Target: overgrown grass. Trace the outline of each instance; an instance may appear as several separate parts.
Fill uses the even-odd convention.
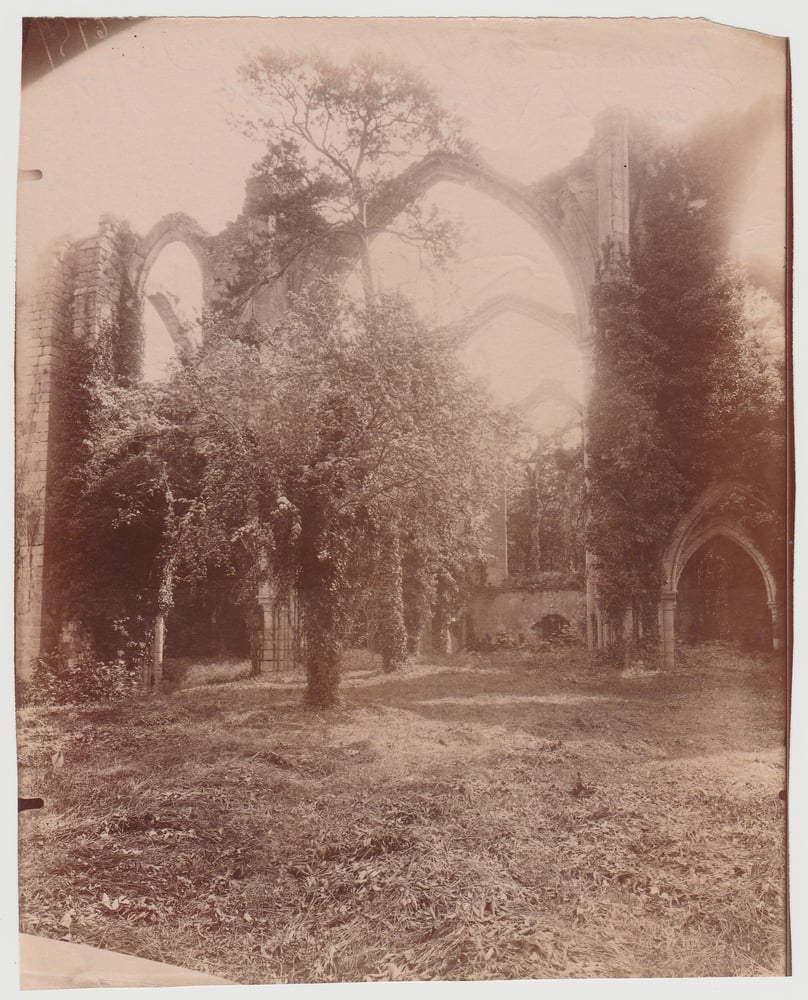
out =
[[[251,663],[248,659],[204,657],[186,657],[167,660],[164,664],[162,686],[165,692],[171,692],[179,689],[227,682],[249,677],[251,673]]]
[[[593,673],[578,650],[534,660],[516,652],[414,663],[398,676],[382,675],[371,656],[351,656],[342,706],[327,714],[301,708],[302,678],[269,676],[133,699],[128,705],[21,710],[19,722],[21,793],[45,797],[45,811],[21,815],[21,918],[24,931],[94,944],[253,983],[413,979],[780,975],[784,972],[784,808],[782,800],[784,711],[781,666],[775,659],[711,651],[674,674],[635,678]]]

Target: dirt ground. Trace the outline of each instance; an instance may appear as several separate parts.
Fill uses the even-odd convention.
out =
[[[582,651],[459,657],[413,664],[397,675],[383,675],[366,653],[348,658],[341,706],[326,714],[301,708],[301,678],[275,676],[190,687],[117,705],[21,709],[18,724],[21,795],[43,795],[47,808],[20,816],[21,926],[25,932],[92,944],[252,983],[435,979],[783,975],[785,971],[785,806],[784,802],[785,680],[781,661],[713,647],[689,652],[677,672],[631,676],[592,672]]]

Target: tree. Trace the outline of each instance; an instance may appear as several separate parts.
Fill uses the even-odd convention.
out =
[[[243,214],[224,236],[222,251],[233,271],[228,292],[237,310],[242,308],[260,286],[283,280],[299,291],[302,266],[313,258],[333,269],[360,260],[365,294],[373,294],[375,284],[370,259],[371,242],[386,231],[426,252],[433,261],[443,262],[453,249],[456,226],[436,210],[428,212],[406,190],[405,167],[432,151],[465,149],[458,124],[442,107],[434,90],[405,66],[365,54],[344,67],[320,55],[309,59],[271,49],[242,67],[241,75],[254,106],[241,122],[244,131],[266,138],[266,152],[248,180]]]
[[[509,557],[509,575],[526,582],[539,583],[543,573],[562,574],[569,578],[583,574],[584,564],[583,525],[578,514],[581,508],[583,485],[583,447],[565,448],[541,434],[529,462],[517,464],[517,472],[509,490],[507,510]]]
[[[167,609],[179,582],[204,581],[221,572],[238,580],[246,601],[269,571],[279,596],[294,594],[302,604],[309,703],[320,708],[335,703],[339,680],[339,657],[358,600],[376,585],[383,602],[393,603],[395,623],[402,622],[400,560],[380,561],[378,551],[395,551],[403,537],[440,556],[481,552],[488,506],[496,488],[498,456],[503,453],[504,426],[462,371],[448,342],[431,336],[402,299],[377,294],[366,304],[348,300],[326,280],[294,299],[293,307],[259,344],[239,339],[237,325],[220,317],[208,317],[203,348],[182,360],[165,383],[100,389],[81,507],[119,528],[145,524],[149,529],[148,574],[132,584],[149,592],[151,604]],[[386,659],[391,667],[406,653],[404,630],[398,626],[387,631]],[[394,579],[385,582],[380,571],[386,564]]]
[[[455,249],[457,225],[434,208],[427,212],[408,184],[407,167],[432,152],[466,150],[458,123],[444,110],[434,90],[405,66],[365,54],[342,66],[320,55],[309,58],[268,50],[242,68],[242,78],[253,99],[253,109],[242,121],[243,129],[266,139],[266,152],[249,177],[243,214],[225,235],[220,249],[232,270],[228,293],[236,316],[261,285],[272,287],[279,313],[288,306],[288,292],[300,291],[316,272],[345,273],[359,260],[363,295],[368,305],[377,291],[371,259],[371,243],[385,233],[415,247],[434,264],[443,265]],[[376,585],[371,600],[387,667],[401,662],[405,628],[402,553],[407,551],[403,521],[397,517],[376,549]],[[424,611],[412,616],[418,602],[409,608],[410,627],[417,630]]]
[[[279,359],[290,344],[294,356],[316,361],[318,370],[339,373],[335,382],[298,385],[283,407],[288,414],[304,406],[311,423],[308,441],[297,440],[282,480],[291,521],[287,530],[275,530],[270,560],[287,590],[297,592],[304,608],[310,702],[329,705],[336,695],[339,650],[354,594],[369,583],[375,589],[378,608],[385,617],[381,648],[388,668],[405,655],[401,563],[397,549],[405,537],[433,553],[438,563],[447,550],[456,556],[470,549],[479,557],[485,538],[485,520],[496,488],[498,457],[503,452],[504,426],[459,366],[449,343],[432,337],[403,300],[378,294],[365,305],[330,300],[326,285],[315,294],[316,307],[291,312],[273,333],[273,357]]]

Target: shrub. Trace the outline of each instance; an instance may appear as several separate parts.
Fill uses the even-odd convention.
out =
[[[500,626],[497,630],[493,642],[494,649],[514,649],[524,644],[524,637],[515,635],[503,626]]]
[[[140,687],[141,674],[138,667],[121,659],[105,662],[89,658],[66,659],[59,651],[36,659],[31,680],[20,693],[30,703],[63,705],[99,701],[112,701],[126,698]]]
[[[582,645],[582,638],[579,631],[570,623],[565,621],[555,632],[545,637],[539,627],[535,626],[531,628],[531,633],[528,645],[532,651],[537,652]]]

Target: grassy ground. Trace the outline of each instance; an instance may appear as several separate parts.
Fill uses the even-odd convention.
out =
[[[45,811],[21,814],[21,929],[127,952],[251,983],[423,979],[783,975],[784,935],[784,711],[782,666],[771,658],[741,658],[716,649],[700,651],[677,674],[630,677],[591,674],[583,653],[548,654],[536,661],[511,653],[416,664],[395,677],[383,676],[366,656],[351,659],[341,708],[324,715],[302,709],[299,679],[268,677],[186,688],[119,706],[21,709],[18,728],[21,794],[45,797]]]

